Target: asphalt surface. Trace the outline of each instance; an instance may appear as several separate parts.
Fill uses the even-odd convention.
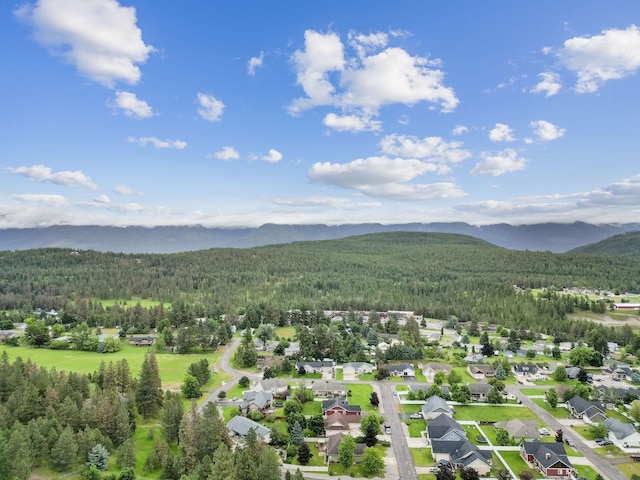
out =
[[[585,444],[581,436],[565,425],[561,424],[558,420],[542,408],[521,392],[519,385],[509,385],[506,390],[518,397],[522,404],[530,409],[552,429],[552,433],[559,429],[563,429],[563,438],[568,439],[575,445],[573,448],[584,455],[594,466],[598,472],[606,479],[611,480],[627,480],[627,477],[621,472],[610,462],[591,449],[591,447]]]

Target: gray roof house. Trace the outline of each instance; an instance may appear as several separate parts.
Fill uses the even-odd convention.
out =
[[[523,438],[527,441],[536,440],[540,439],[539,429],[536,421],[532,420],[524,420],[514,419],[509,421],[497,422],[493,425],[495,429],[502,428],[506,429],[510,436],[511,436],[517,440]]]
[[[563,443],[557,442],[550,442],[532,441],[522,443],[520,453],[522,458],[538,470],[547,478],[570,478],[575,473],[575,469],[569,460],[566,454]]]
[[[476,383],[474,384],[469,384],[468,386],[471,392],[472,400],[478,402],[484,402],[487,400],[487,396],[489,392],[492,388],[492,386],[486,383]]]
[[[326,443],[325,452],[325,458],[327,463],[336,462],[338,461],[338,450],[339,446],[345,434],[341,432],[334,435],[329,436]],[[363,455],[366,444],[362,443],[357,443],[355,448],[354,457],[354,462],[359,463]]]
[[[430,441],[437,440],[454,441],[466,439],[466,431],[462,428],[460,424],[445,414],[441,414],[427,423],[427,433]]]
[[[372,373],[375,367],[371,364],[366,362],[348,362],[343,365],[343,375],[351,375],[355,376]]]
[[[340,383],[331,381],[320,381],[318,380],[312,384],[311,388],[314,395],[322,397],[339,396],[346,397],[348,392],[348,388],[344,385]]]
[[[480,450],[469,441],[465,439],[449,441],[436,440],[432,441],[432,454],[436,462],[443,460],[448,460],[453,464],[454,468],[470,467],[476,469],[480,475],[484,476],[489,473],[491,466],[492,451],[486,450]]]
[[[601,402],[586,400],[579,396],[575,396],[566,402],[566,403],[572,417],[577,418],[582,418],[587,423],[594,424],[603,422],[606,418],[606,411]]]
[[[385,365],[392,376],[400,376],[415,377],[415,370],[412,365],[406,363],[402,363],[398,365]]]
[[[243,393],[243,401],[240,407],[243,411],[262,411],[270,407],[273,400],[273,395],[271,392],[261,391],[258,392],[254,391],[247,391]]]
[[[283,393],[288,390],[288,385],[286,381],[282,379],[274,378],[269,379],[256,381],[253,387],[255,391],[262,391],[271,392],[272,394]]]
[[[269,443],[270,441],[271,430],[265,426],[250,419],[239,415],[237,415],[229,420],[227,423],[227,427],[232,434],[244,438],[251,429],[255,430],[257,436],[262,438],[265,443]]]
[[[607,428],[609,430],[608,437],[614,444],[620,448],[636,448],[640,447],[640,434],[631,423],[625,423],[613,418],[608,418],[602,422]]]
[[[422,414],[423,418],[428,420],[433,419],[442,414],[452,417],[454,413],[452,408],[447,403],[443,398],[434,395],[426,399],[425,403],[422,407]]]

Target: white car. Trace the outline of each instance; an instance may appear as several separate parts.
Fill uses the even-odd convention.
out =
[[[540,428],[539,430],[539,434],[543,436],[549,436],[550,434],[549,430],[545,428]]]
[[[419,413],[414,413],[416,414],[411,414],[409,418],[412,419],[422,419],[422,415]]]

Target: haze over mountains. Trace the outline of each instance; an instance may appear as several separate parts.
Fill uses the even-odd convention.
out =
[[[505,248],[517,250],[548,251],[561,253],[617,235],[640,230],[640,223],[595,225],[578,222],[569,224],[550,223],[514,226],[506,224],[475,226],[465,223],[418,223],[387,225],[377,224],[315,225],[286,225],[266,224],[256,228],[209,228],[200,226],[126,227],[92,226],[55,226],[43,228],[13,229],[0,230],[0,250],[20,250],[49,247],[62,247],[78,249],[130,253],[172,253],[222,247],[242,248],[302,241],[334,239],[373,233],[400,231],[453,233],[473,236]]]

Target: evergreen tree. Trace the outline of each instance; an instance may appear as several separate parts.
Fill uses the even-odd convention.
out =
[[[370,396],[370,404],[375,407],[377,408],[378,407],[380,402],[379,399],[377,392],[373,391]]]
[[[62,471],[70,469],[74,465],[78,450],[78,446],[75,440],[74,435],[70,427],[67,426],[60,435],[56,443],[51,450],[51,459],[54,466],[57,470]]]
[[[192,403],[191,409],[184,414],[179,429],[179,439],[178,450],[184,473],[189,473],[195,468],[197,461],[197,442],[196,425],[199,415],[196,409],[195,403]]]
[[[28,431],[23,425],[16,421],[11,429],[11,433],[8,437],[8,441],[4,446],[5,457],[8,461],[7,465],[10,475],[6,478],[15,478],[19,480],[26,480],[30,475],[34,465],[34,457]],[[0,452],[0,460],[2,455]]]
[[[233,454],[225,444],[220,444],[217,448],[212,458],[211,472],[207,480],[234,480],[235,471]]]
[[[87,462],[89,466],[94,466],[100,471],[105,471],[107,468],[109,453],[107,449],[101,444],[96,444],[91,450],[88,455],[88,462]]]
[[[311,452],[310,448],[307,444],[303,442],[298,448],[298,460],[301,465],[307,465],[309,462],[313,455]]]
[[[553,388],[550,389],[546,391],[545,398],[546,402],[548,403],[550,407],[554,409],[557,407],[558,401],[558,396],[557,391]]]
[[[376,429],[374,425],[372,423],[368,423],[365,430],[364,442],[367,446],[368,447],[372,447],[376,445],[378,441],[376,433]]]
[[[145,418],[149,418],[154,416],[159,412],[162,407],[163,401],[163,396],[160,377],[156,358],[154,352],[150,352],[145,355],[144,360],[142,364],[141,371],[135,395],[136,403],[139,413]]]
[[[200,389],[200,384],[197,378],[191,375],[187,374],[184,379],[181,389],[182,393],[187,399],[191,399],[201,397],[202,393]]]
[[[196,454],[197,458],[202,458],[205,456],[213,457],[221,443],[229,447],[233,446],[225,424],[219,413],[215,403],[211,402],[206,404],[202,411],[202,413],[197,420],[195,428],[196,444]]]
[[[304,433],[300,423],[296,421],[293,425],[290,432],[291,438],[292,443],[299,447],[304,443]]]
[[[123,443],[117,450],[116,457],[116,464],[118,468],[135,467],[136,463],[136,455],[135,442],[132,437]]]
[[[499,404],[503,403],[503,398],[501,393],[499,389],[495,386],[493,386],[487,395],[487,399],[488,403],[493,404]]]
[[[174,442],[178,440],[179,427],[184,414],[184,409],[182,401],[179,394],[167,390],[164,401],[161,422],[164,433],[168,442]]]

